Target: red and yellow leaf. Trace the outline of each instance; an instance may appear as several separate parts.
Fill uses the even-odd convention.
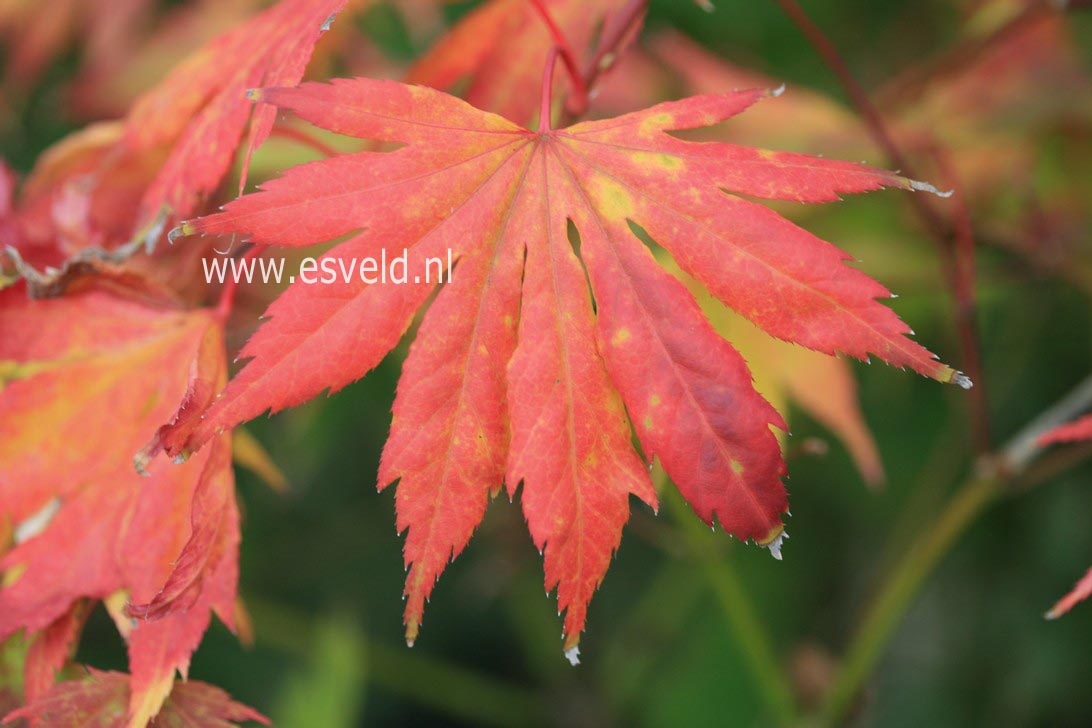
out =
[[[760,90],[696,97],[604,121],[582,123],[567,129],[533,132],[435,91],[388,82],[357,79],[263,91],[262,98],[334,132],[406,145],[390,153],[360,152],[298,167],[212,216],[185,224],[185,233],[240,234],[260,243],[303,247],[361,231],[326,254],[337,262],[407,250],[408,283],[367,285],[355,275],[324,286],[297,282],[269,307],[268,320],[241,352],[251,360],[190,432],[162,441],[170,455],[196,449],[211,436],[268,410],[277,411],[360,378],[392,349],[435,287],[425,276],[429,255],[458,259],[453,281],[440,289],[407,359],[380,474],[381,488],[398,478],[398,524],[407,536],[407,632],[413,640],[424,603],[442,566],[462,549],[503,479],[512,494],[523,482],[523,507],[533,539],[545,551],[547,587],[556,587],[566,615],[566,649],[576,648],[588,600],[604,574],[628,514],[628,494],[655,503],[647,470],[630,444],[626,410],[648,459],[657,456],[700,517],[745,540],[778,544],[786,501],[781,454],[769,425],[784,426],[779,416],[755,391],[743,359],[712,328],[685,287],[659,267],[634,228],[641,227],[717,297],[771,334],[829,354],[874,355],[942,381],[966,381],[906,336],[907,326],[876,299],[889,293],[846,262],[847,255],[741,195],[816,202],[886,186],[917,187],[898,175],[854,164],[730,145],[686,143],[667,132],[718,123],[768,95]],[[579,256],[567,236],[570,222],[579,233]]]
[[[44,639],[56,645],[40,663],[53,672],[70,632],[65,622],[81,599],[104,599],[120,593],[139,606],[136,613],[157,619],[126,627],[133,684],[131,718],[139,726],[155,715],[178,669],[183,675],[214,610],[231,627],[237,576],[238,517],[235,509],[229,435],[217,437],[208,449],[179,467],[161,457],[147,464],[148,478],[141,478],[132,467],[132,454],[151,438],[160,423],[176,419],[205,392],[214,392],[226,378],[221,326],[207,310],[187,311],[92,287],[61,299],[30,301],[20,285],[0,292],[0,511],[0,518],[16,524],[15,546],[0,559],[4,582],[0,594],[0,637],[23,628],[31,633],[46,629]]]
[[[5,724],[20,719],[38,720],[42,725],[65,726],[80,726],[84,728],[114,728],[125,724],[127,707],[130,701],[130,686],[128,676],[123,673],[90,670],[86,678],[58,683],[48,694],[11,713],[4,720]],[[239,723],[253,721],[268,724],[269,720],[253,709],[234,701],[223,691],[211,685],[197,681],[189,681],[177,685],[165,702],[159,715],[149,724],[154,728],[232,728]]]
[[[87,601],[76,601],[68,611],[35,636],[26,653],[24,671],[24,702],[29,703],[48,693],[53,684],[57,674],[66,662],[73,654],[89,610]]]
[[[1069,611],[1078,603],[1092,596],[1092,567],[1080,580],[1068,594],[1061,599],[1047,612],[1046,617],[1049,619],[1055,619],[1063,615]]]
[[[246,96],[248,89],[269,85],[290,84],[299,82],[316,41],[346,0],[284,0],[236,28],[216,38],[177,66],[168,78],[136,102],[126,121],[126,145],[136,154],[166,146],[172,150],[142,199],[143,217],[151,220],[164,208],[182,217],[192,213],[201,197],[215,189],[230,166],[248,121],[250,125],[245,145],[244,180],[252,151],[268,137],[275,118],[275,108],[261,103],[255,109]]]

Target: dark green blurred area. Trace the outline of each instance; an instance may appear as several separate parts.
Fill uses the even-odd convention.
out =
[[[414,649],[402,642],[402,541],[394,529],[393,489],[376,494],[375,476],[405,344],[375,372],[339,393],[250,426],[288,476],[290,493],[278,494],[240,470],[239,495],[244,516],[240,591],[253,617],[255,645],[245,648],[220,625],[213,626],[195,657],[190,677],[215,683],[285,726],[419,725],[765,725],[770,718],[725,621],[724,609],[669,502],[657,517],[637,502],[615,563],[590,608],[580,667],[571,668],[562,655],[555,597],[543,595],[541,563],[516,504],[497,498],[471,544],[439,580]],[[1085,463],[1031,490],[998,502],[961,539],[908,611],[856,710],[855,724],[871,726],[1092,726],[1092,603],[1052,623],[1041,615],[1092,564],[1092,464]],[[882,493],[867,490],[842,447],[814,421],[793,410],[791,444],[815,437],[831,442],[828,455],[790,460],[792,514],[783,562],[774,562],[767,551],[708,534],[717,554],[735,569],[773,640],[778,659],[806,685],[825,680],[872,593],[913,536],[929,526],[944,500],[972,469],[965,392],[886,367],[857,365],[863,410],[879,444],[889,479]],[[1020,259],[992,250],[981,252],[980,321],[994,436],[1001,443],[1092,371],[1092,314],[1086,293],[1045,275],[1011,276]],[[913,223],[902,193],[887,192],[809,215],[808,228],[856,253],[862,240],[883,240],[893,224],[901,227],[882,266],[863,268],[899,288],[895,307],[917,332],[917,339],[950,361],[959,355],[932,247]],[[844,97],[835,80],[774,3],[719,0],[712,15],[683,0],[654,1],[650,26],[675,25],[719,54],[788,82]],[[805,4],[869,88],[947,46],[957,33],[958,14],[950,2],[810,2]],[[25,172],[42,149],[74,127],[58,113],[56,86],[73,70],[73,58],[56,64],[4,133],[3,157]],[[89,622],[77,659],[100,668],[125,669],[124,646],[101,607]],[[416,52],[397,13],[378,9],[361,21],[380,45],[406,58]],[[1092,48],[1091,18],[1076,17],[1079,46]],[[900,273],[901,256],[914,261],[913,272]]]

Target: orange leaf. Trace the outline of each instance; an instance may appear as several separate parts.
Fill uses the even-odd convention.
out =
[[[231,627],[237,577],[238,517],[234,502],[229,435],[216,438],[208,449],[177,468],[161,457],[149,463],[147,479],[133,470],[130,457],[153,435],[158,424],[178,416],[200,391],[214,392],[224,381],[225,363],[220,325],[208,311],[187,311],[93,288],[59,299],[28,301],[21,285],[0,292],[0,469],[0,517],[15,523],[15,546],[0,559],[4,577],[0,598],[0,638],[22,628],[32,633],[60,623],[79,599],[103,599],[122,590],[155,621],[140,621],[128,636],[133,686],[132,715],[137,724],[155,715],[177,669],[184,672],[214,610]]]
[[[647,457],[657,456],[700,517],[739,537],[779,548],[786,494],[780,479],[784,466],[770,425],[784,427],[779,415],[755,392],[744,360],[712,328],[685,287],[658,265],[636,232],[639,225],[720,299],[772,335],[827,353],[870,354],[942,381],[970,382],[908,338],[908,327],[876,299],[890,295],[882,286],[845,264],[848,256],[744,196],[819,202],[885,186],[924,187],[888,172],[843,162],[730,145],[686,143],[667,132],[719,123],[770,94],[760,90],[694,97],[604,121],[533,132],[436,91],[389,82],[358,79],[263,91],[262,98],[335,132],[406,145],[390,153],[360,152],[297,167],[214,215],[183,225],[185,233],[240,234],[260,243],[303,247],[362,230],[322,258],[354,269],[363,258],[406,254],[406,283],[369,283],[360,275],[334,276],[327,286],[298,281],[268,308],[268,320],[241,352],[251,360],[189,433],[163,438],[168,454],[184,452],[244,420],[305,401],[325,389],[336,390],[368,372],[390,351],[436,286],[428,277],[429,258],[459,260],[452,282],[440,289],[406,361],[380,471],[381,488],[398,479],[398,524],[407,534],[407,637],[415,639],[424,601],[443,565],[462,550],[503,479],[512,495],[523,482],[523,507],[534,542],[545,552],[546,587],[557,587],[570,656],[574,656],[588,603],[619,542],[631,494],[656,502],[647,471],[631,444],[626,410]],[[579,234],[579,257],[568,237],[571,223]]]
[[[114,728],[125,723],[130,690],[129,677],[123,673],[101,671],[90,669],[87,677],[81,680],[67,681],[54,686],[50,693],[9,714],[3,721],[7,723],[20,719],[37,719],[54,726],[80,726],[84,728]],[[197,681],[189,681],[175,687],[159,715],[150,725],[155,728],[231,728],[239,722],[257,721],[268,725],[268,719],[247,706],[232,701],[226,693],[216,687]]]
[[[315,42],[347,0],[283,0],[246,23],[216,38],[181,63],[161,84],[138,100],[126,121],[126,143],[136,155],[164,145],[171,147],[170,155],[142,198],[144,220],[151,220],[165,207],[181,217],[193,212],[200,198],[213,190],[228,169],[249,119],[250,129],[245,145],[244,180],[252,151],[268,137],[275,118],[274,108],[261,103],[254,109],[246,97],[248,90],[260,86],[296,83],[301,79]]]

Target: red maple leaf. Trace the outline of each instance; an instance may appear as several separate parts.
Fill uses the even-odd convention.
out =
[[[1039,444],[1043,446],[1054,444],[1092,440],[1092,415],[1087,415],[1072,422],[1057,427],[1043,434],[1039,439]],[[1055,619],[1065,614],[1078,603],[1092,596],[1092,568],[1078,582],[1073,589],[1055,604],[1046,614],[1048,619]]]
[[[40,157],[16,204],[0,223],[0,245],[9,246],[30,268],[19,266],[20,272],[34,279],[34,295],[51,286],[61,291],[76,266],[96,268],[99,260],[123,261],[147,243],[158,242],[165,215],[177,219],[195,213],[205,197],[219,185],[235,158],[247,125],[240,192],[253,150],[267,138],[274,124],[275,109],[262,103],[255,108],[245,95],[251,87],[299,82],[317,40],[347,0],[285,0],[212,40],[183,60],[165,80],[139,98],[123,122],[95,124],[62,140]],[[179,279],[178,270],[159,260],[147,278]],[[11,184],[3,174],[0,178],[0,199]],[[35,269],[56,268],[57,272],[36,275]]]
[[[569,651],[578,644],[587,605],[619,543],[631,493],[654,505],[655,497],[645,464],[631,445],[626,409],[647,458],[657,457],[700,517],[743,539],[779,546],[786,501],[781,453],[770,427],[783,420],[754,390],[744,361],[711,327],[684,286],[657,265],[637,226],[673,254],[681,267],[727,304],[772,335],[824,352],[877,357],[942,381],[970,382],[906,336],[909,328],[875,299],[891,295],[882,286],[848,265],[847,255],[744,196],[819,202],[885,186],[920,187],[896,174],[849,163],[725,144],[684,142],[667,132],[719,123],[770,94],[762,90],[693,97],[613,119],[533,132],[437,91],[390,82],[357,79],[263,91],[261,98],[335,132],[406,145],[390,153],[360,152],[297,167],[214,215],[183,225],[184,233],[241,234],[259,243],[303,247],[361,231],[325,255],[334,264],[408,250],[408,283],[368,285],[358,276],[338,277],[330,286],[297,282],[268,308],[269,320],[241,351],[250,361],[190,433],[165,433],[163,444],[172,455],[195,449],[211,436],[261,413],[301,403],[325,389],[337,390],[374,367],[402,337],[415,313],[438,286],[425,280],[428,258],[452,254],[459,266],[428,309],[404,367],[378,477],[381,489],[397,480],[398,525],[407,535],[407,638],[417,635],[424,602],[442,568],[464,547],[483,515],[489,495],[506,483],[511,496],[523,482],[523,508],[533,540],[544,551],[547,589],[557,586]],[[579,234],[579,257],[568,237],[571,222]]]
[[[62,682],[54,686],[48,694],[11,713],[4,720],[4,724],[20,719],[38,720],[52,726],[80,726],[84,728],[113,728],[125,724],[127,707],[130,701],[130,681],[124,673],[90,670],[87,678]],[[188,681],[175,687],[159,714],[149,725],[154,728],[231,728],[239,722],[255,721],[268,725],[269,720],[253,709],[231,700],[225,692],[211,685],[197,681]]]
[[[0,558],[5,579],[0,592],[0,639],[20,629],[38,633],[27,662],[29,698],[48,686],[79,634],[83,599],[105,599],[129,645],[132,697],[130,712],[137,725],[154,716],[170,689],[176,669],[184,673],[214,610],[229,627],[233,624],[239,534],[228,436],[216,437],[208,450],[179,468],[162,458],[147,463],[147,479],[133,471],[132,456],[155,432],[159,424],[203,406],[224,380],[226,367],[220,323],[206,310],[188,311],[93,287],[59,299],[31,301],[19,285],[0,292],[0,491],[0,520],[15,524],[15,546]],[[138,605],[133,614],[156,619],[133,622],[123,609],[127,599]]]
[[[172,151],[142,198],[145,220],[155,216],[164,207],[181,216],[192,213],[200,197],[214,189],[229,167],[249,120],[251,126],[245,143],[244,180],[252,151],[268,137],[275,119],[275,109],[262,103],[255,107],[245,98],[248,90],[259,86],[297,83],[302,76],[316,41],[347,0],[284,0],[245,23],[215,38],[177,66],[164,82],[138,100],[126,120],[126,145],[135,155],[167,145]]]

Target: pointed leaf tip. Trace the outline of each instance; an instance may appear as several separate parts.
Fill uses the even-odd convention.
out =
[[[783,541],[788,538],[788,534],[782,528],[780,532],[774,539],[763,545],[768,549],[775,560],[783,561],[782,550]]]
[[[195,228],[188,220],[173,228],[168,232],[167,239],[169,244],[173,245],[177,239],[195,234]]]
[[[955,190],[940,191],[933,185],[929,183],[910,179],[906,179],[911,190],[916,191],[928,192],[942,198],[948,198],[952,196]]]

